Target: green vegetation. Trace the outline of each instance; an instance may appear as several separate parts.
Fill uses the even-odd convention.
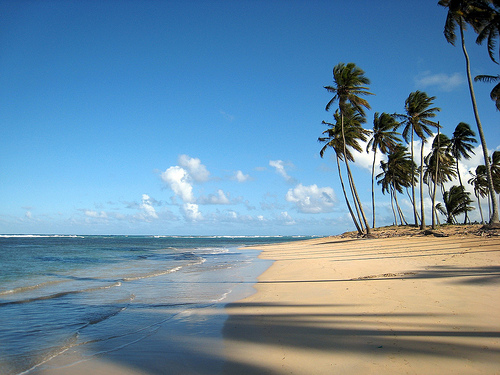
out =
[[[363,70],[352,63],[339,63],[333,69],[333,85],[324,88],[335,96],[325,105],[328,112],[334,103],[338,103],[333,123],[322,121],[328,127],[318,139],[323,145],[320,152],[322,158],[327,149],[332,148],[335,152],[339,176],[348,210],[359,234],[370,235],[370,227],[356,189],[350,166],[355,160],[353,152],[363,152],[359,141],[366,141],[371,134],[365,152],[373,152],[372,175],[372,228],[376,223],[374,177],[376,159],[378,150],[383,156],[380,166],[383,171],[376,176],[377,184],[382,186],[382,194],[389,193],[395,225],[407,223],[397,197],[406,191],[413,207],[414,225],[425,230],[424,183],[427,187],[432,203],[432,229],[439,223],[438,212],[444,215],[447,223],[457,223],[457,216],[464,215],[464,224],[468,223],[468,212],[472,210],[470,193],[465,190],[460,174],[459,160],[469,159],[474,152],[475,133],[468,124],[461,122],[457,125],[451,139],[440,133],[440,123],[433,121],[440,109],[434,106],[435,97],[421,91],[411,92],[404,103],[405,114],[375,113],[372,130],[363,129],[362,124],[366,123],[365,109],[371,108],[364,96],[372,95],[368,87],[370,81]],[[496,194],[500,193],[500,151],[496,151],[489,157],[485,138],[478,111],[472,81],[470,62],[465,43],[464,31],[468,25],[478,34],[476,41],[479,45],[487,40],[487,51],[491,59],[496,62],[495,55],[496,43],[500,36],[500,0],[440,0],[437,4],[448,9],[444,30],[446,41],[454,45],[458,30],[465,60],[469,91],[477,127],[484,155],[484,165],[477,166],[468,183],[473,186],[483,224],[484,222],[480,199],[488,196],[490,224],[499,224],[498,206]],[[414,162],[413,147],[415,134],[421,141],[419,166]],[[490,97],[500,111],[500,83],[493,88]],[[436,129],[438,134],[434,137],[431,152],[424,156],[424,146],[428,136],[433,136]],[[480,75],[475,77],[475,81],[492,82],[500,81],[500,76]],[[345,188],[340,161],[344,162],[349,186],[350,198]],[[419,180],[420,202],[420,212],[418,212],[415,190]],[[453,181],[458,176],[458,184],[446,191],[445,184]],[[443,201],[436,204],[436,194],[439,187]],[[403,143],[397,130],[402,127],[401,134],[407,145]]]

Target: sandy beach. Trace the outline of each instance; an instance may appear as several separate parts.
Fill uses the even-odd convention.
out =
[[[257,293],[226,308],[230,316],[224,327],[226,365],[223,371],[227,374],[500,374],[500,237],[456,234],[448,237],[423,236],[366,239],[340,238],[325,238],[295,243],[262,247],[261,257],[275,260],[272,266],[258,278]]]
[[[194,311],[186,322],[181,314],[176,323],[160,327],[156,333],[145,339],[111,352],[89,358],[76,364],[74,358],[66,358],[68,366],[59,358],[33,373],[46,375],[121,374],[137,375],[156,374],[402,374],[500,374],[500,237],[459,232],[447,237],[426,236],[415,228],[412,234],[390,238],[358,239],[349,236],[329,237],[297,242],[262,246],[260,257],[275,261],[259,276],[255,294],[241,300],[234,298],[232,303]]]

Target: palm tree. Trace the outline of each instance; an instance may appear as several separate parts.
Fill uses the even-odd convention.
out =
[[[330,107],[335,101],[339,101],[339,111],[341,119],[341,125],[342,137],[344,137],[344,117],[350,106],[353,109],[361,115],[365,116],[364,108],[370,109],[368,102],[359,96],[372,95],[366,86],[371,82],[364,74],[364,71],[358,67],[353,63],[344,64],[339,62],[333,69],[333,74],[334,86],[325,86],[324,88],[329,92],[334,94],[333,98],[328,102],[325,109],[329,111]],[[370,235],[370,228],[351,175],[348,160],[344,158],[348,172],[349,181],[354,193],[354,200],[359,206],[366,229],[367,235]],[[346,154],[346,143],[344,139],[343,145],[344,149],[344,154]]]
[[[385,112],[380,115],[377,111],[374,115],[373,128],[372,136],[367,145],[366,151],[369,152],[370,150],[374,153],[372,167],[372,200],[373,220],[372,227],[375,228],[375,206],[374,183],[374,175],[376,156],[377,148],[384,154],[387,154],[390,150],[394,148],[396,144],[400,142],[399,135],[395,130],[399,124],[398,123],[393,116]]]
[[[367,120],[349,107],[346,110],[346,116],[344,119],[344,126],[342,126],[340,114],[338,110],[335,112],[334,117],[336,121],[334,124],[323,121],[323,124],[328,125],[329,128],[322,133],[327,136],[318,138],[318,141],[325,143],[320,151],[320,156],[323,157],[325,152],[328,148],[332,148],[335,152],[339,176],[347,206],[354,223],[359,234],[363,234],[362,224],[357,221],[351,205],[346,193],[340,166],[340,160],[346,161],[347,160],[354,161],[354,157],[351,151],[351,149],[362,153],[362,148],[359,141],[366,141],[369,131],[361,127],[361,124]],[[348,174],[351,172],[348,169]]]
[[[429,187],[429,191],[431,188],[431,183],[434,186],[430,194],[432,201],[432,229],[435,229],[435,220],[436,216],[435,209],[435,201],[437,186],[440,185],[443,191],[443,185],[445,182],[452,181],[453,177],[456,177],[455,161],[449,150],[451,141],[446,135],[440,134],[438,128],[438,134],[434,139],[431,152],[425,157],[424,161],[426,166],[424,174],[424,181]]]
[[[387,155],[387,162],[383,161],[380,162],[382,171],[376,176],[377,180],[377,184],[382,185],[382,193],[389,192],[391,196],[391,204],[395,220],[395,224],[397,225],[397,217],[398,215],[400,218],[401,223],[406,222],[402,211],[397,200],[397,193],[403,194],[403,188],[407,188],[411,185],[416,184],[416,179],[414,175],[411,181],[412,176],[411,171],[416,168],[415,164],[407,148],[400,143],[392,149],[390,149]],[[399,214],[397,215],[394,208],[393,199]]]
[[[484,0],[475,6],[478,7],[475,17],[474,27],[478,33],[476,43],[481,44],[485,40],[487,40],[487,45],[489,56],[493,62],[498,63],[494,57],[494,52],[496,45],[496,40],[500,35],[500,1],[496,0],[492,0],[484,1]]]
[[[470,68],[470,61],[465,44],[464,33],[465,26],[468,21],[473,27],[477,27],[477,14],[483,9],[484,1],[482,4],[472,0],[440,0],[437,4],[449,9],[445,23],[444,34],[447,41],[453,45],[456,38],[455,29],[459,27],[462,49],[466,62],[466,69],[469,89],[476,122],[482,146],[486,169],[488,185],[491,197],[493,210],[490,219],[490,224],[495,224],[500,223],[498,210],[498,206],[496,203],[493,182],[489,165],[487,145],[479,115],[472,82],[472,78]]]
[[[473,150],[474,146],[472,145],[478,141],[474,138],[475,134],[467,123],[460,122],[456,127],[450,142],[449,147],[451,153],[455,159],[456,163],[456,168],[458,175],[460,186],[464,186],[462,182],[460,173],[459,168],[459,162],[462,158],[469,159],[471,157],[470,153],[475,154]],[[466,210],[464,225],[467,221],[468,218]]]
[[[474,184],[475,190],[476,188],[484,199],[484,189],[486,189],[486,194],[488,197],[488,206],[490,214],[491,215],[492,200],[489,191],[487,180],[486,165],[479,165],[476,169],[475,177],[469,181],[469,182]],[[494,190],[496,194],[500,193],[500,151],[495,151],[492,156],[488,158],[491,166],[491,170],[493,181],[494,186]],[[496,199],[496,196],[493,198]]]
[[[495,191],[497,194],[500,193],[500,151],[494,151],[492,155],[491,168],[491,172]]]
[[[463,187],[455,185],[451,187],[449,191],[447,191],[443,194],[443,198],[444,206],[440,203],[435,207],[447,217],[447,223],[452,224],[456,223],[455,217],[467,211],[470,211],[474,209],[471,205],[472,201],[470,198],[470,193],[465,191]]]
[[[423,200],[423,172],[424,156],[423,152],[426,136],[432,135],[432,131],[430,127],[439,127],[437,123],[430,120],[436,116],[435,112],[441,111],[439,107],[432,107],[435,96],[430,97],[424,92],[416,91],[409,94],[405,102],[405,114],[396,114],[396,117],[402,119],[401,124],[405,126],[402,134],[408,144],[410,137],[412,159],[413,156],[414,132],[421,140],[420,181],[421,219],[420,229],[425,229],[424,201]],[[412,198],[414,211],[415,225],[418,225],[414,186],[412,184]],[[415,176],[415,171],[412,171],[412,175]]]
[[[482,224],[484,225],[484,220],[483,215],[480,198],[481,197],[483,198],[489,195],[487,180],[486,175],[486,168],[484,165],[476,166],[475,174],[474,172],[470,172],[473,177],[467,182],[472,185],[474,189],[474,193],[478,201],[478,205],[480,213],[481,219]]]

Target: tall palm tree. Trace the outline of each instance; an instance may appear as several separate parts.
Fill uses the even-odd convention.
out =
[[[495,103],[496,109],[500,111],[500,82],[493,87],[493,88],[490,93],[490,97]],[[489,83],[496,82],[500,81],[500,75],[493,76],[489,75],[477,75],[474,79],[475,82],[479,81]]]
[[[455,159],[456,163],[456,168],[459,180],[460,186],[464,186],[462,182],[459,167],[459,162],[462,158],[466,159],[470,159],[471,156],[470,153],[475,154],[473,150],[474,146],[472,145],[478,141],[474,138],[475,134],[467,123],[460,122],[456,127],[452,137],[449,145],[450,151]],[[466,210],[464,225],[467,221],[468,218]]]
[[[467,211],[470,211],[474,209],[471,205],[472,201],[470,198],[470,193],[465,191],[463,187],[455,185],[451,187],[449,191],[447,191],[443,194],[443,198],[444,206],[439,202],[436,208],[447,217],[447,224],[455,224],[456,222],[455,217]]]
[[[364,75],[364,71],[358,67],[353,63],[344,64],[339,62],[333,69],[333,75],[334,85],[324,87],[327,91],[334,94],[333,98],[328,102],[325,108],[328,112],[333,102],[338,101],[339,105],[339,111],[341,119],[342,136],[344,137],[344,117],[350,106],[361,115],[365,116],[364,108],[370,109],[369,103],[360,96],[373,95],[368,90],[367,86],[371,81]],[[366,229],[367,235],[370,235],[370,228],[365,214],[350,173],[350,169],[348,159],[344,158],[348,171],[349,181],[354,192],[354,200],[359,206]],[[344,149],[344,154],[346,154],[346,143],[344,139],[343,145]]]
[[[397,216],[400,217],[401,223],[406,221],[397,200],[397,193],[403,194],[403,189],[416,183],[415,175],[411,181],[412,176],[411,171],[416,168],[415,164],[407,148],[400,143],[387,153],[387,162],[383,161],[380,162],[382,171],[376,176],[377,180],[377,184],[382,185],[382,193],[389,192],[391,196],[391,204],[395,219],[395,223],[397,226]],[[399,215],[396,214],[394,207],[393,199]]]
[[[440,134],[438,128],[438,135],[434,138],[431,152],[425,157],[424,161],[426,166],[424,174],[424,180],[431,190],[431,185],[433,185],[432,193],[430,193],[432,201],[432,229],[435,229],[435,220],[436,216],[435,209],[435,202],[437,187],[439,184],[443,190],[444,182],[452,181],[456,175],[455,162],[453,157],[450,152],[450,140],[445,134]]]
[[[374,182],[374,173],[377,149],[381,151],[385,155],[400,142],[399,135],[395,130],[399,124],[392,115],[385,113],[379,114],[377,111],[374,115],[372,136],[367,145],[366,151],[369,153],[370,149],[373,153],[372,174],[372,204],[373,220],[372,227],[375,228],[375,205]]]
[[[426,137],[433,134],[431,127],[437,128],[439,126],[436,122],[429,120],[437,115],[435,114],[441,109],[437,107],[432,107],[435,96],[429,97],[425,92],[417,91],[410,93],[405,102],[405,114],[396,114],[396,117],[402,120],[400,124],[405,126],[402,134],[406,141],[411,143],[411,153],[413,157],[414,133],[421,139],[420,176],[420,190],[421,212],[421,219],[420,228],[425,230],[424,200],[423,202],[423,173],[424,155],[423,153]],[[412,186],[412,198],[414,210],[415,225],[418,225],[414,186]],[[412,175],[415,175],[415,171],[412,171]]]
[[[444,30],[444,34],[447,41],[454,45],[456,38],[455,29],[459,27],[462,50],[466,61],[466,70],[470,94],[477,126],[482,146],[486,169],[488,185],[491,197],[493,210],[490,219],[490,224],[496,224],[500,223],[498,208],[495,198],[494,188],[490,168],[488,157],[488,151],[483,129],[479,116],[476,100],[474,92],[470,67],[470,59],[465,45],[464,32],[467,21],[474,27],[477,27],[477,14],[481,12],[485,2],[470,0],[440,0],[438,4],[448,9]]]
[[[474,18],[475,18],[474,27],[478,33],[476,43],[481,44],[485,40],[487,40],[487,45],[489,56],[493,62],[498,63],[494,56],[494,52],[497,43],[496,40],[500,35],[500,0],[484,0],[479,2],[476,6],[478,8]]]
[[[332,148],[335,152],[339,176],[347,206],[354,223],[359,234],[363,234],[363,228],[362,224],[358,222],[346,193],[339,161],[345,161],[347,160],[354,161],[354,157],[351,150],[362,152],[362,148],[359,141],[366,141],[369,131],[360,126],[366,119],[350,108],[347,108],[344,120],[344,126],[342,126],[340,114],[338,110],[334,113],[335,123],[331,123],[323,121],[323,124],[328,125],[328,129],[322,133],[327,136],[317,138],[324,144],[320,152],[320,156],[323,157],[325,152],[328,148]],[[348,174],[351,172],[348,169]]]

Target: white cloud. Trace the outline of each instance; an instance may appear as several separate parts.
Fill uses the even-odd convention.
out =
[[[371,173],[372,169],[373,161],[373,156],[374,152],[370,150],[368,153],[365,151],[369,140],[368,138],[367,141],[360,141],[360,145],[363,151],[361,152],[357,152],[352,149],[350,150],[353,154],[355,161],[355,165],[364,169],[365,169]],[[382,153],[378,149],[376,154],[375,169],[375,175],[380,172],[380,161],[386,159]]]
[[[198,204],[189,203],[185,203],[183,206],[184,213],[186,218],[187,219],[191,221],[198,221],[203,219],[203,217],[201,213],[198,208]]]
[[[234,179],[240,183],[248,181],[250,178],[251,177],[247,174],[245,174],[240,170],[239,170],[235,172]]]
[[[163,181],[167,183],[174,192],[177,195],[181,198],[183,202],[188,203],[194,202],[194,197],[192,191],[192,186],[190,182],[190,176],[186,170],[178,166],[174,166],[169,168],[164,172],[161,173],[161,177]]]
[[[26,211],[25,216],[27,219],[32,219],[32,215],[31,211]]]
[[[270,160],[269,164],[270,166],[275,168],[277,173],[281,175],[287,182],[292,182],[294,181],[292,177],[288,175],[285,169],[285,163],[281,160]]]
[[[180,166],[186,168],[193,180],[197,182],[204,182],[208,180],[210,174],[208,170],[206,169],[205,165],[201,164],[201,160],[197,158],[192,158],[187,155],[183,154],[184,155],[180,155],[178,161]]]
[[[290,216],[288,212],[284,211],[285,212],[281,212],[280,217],[281,215],[281,220],[285,222],[283,223],[286,225],[292,225],[296,224],[295,220]]]
[[[93,218],[107,218],[107,216],[106,212],[102,211],[99,212],[91,210],[88,210],[84,211],[85,216]]]
[[[151,199],[147,194],[143,194],[142,197],[142,203],[140,207],[144,212],[146,216],[146,218],[149,218],[158,219],[158,216],[153,206],[152,207]]]
[[[425,88],[431,86],[436,86],[442,90],[447,92],[451,91],[465,83],[465,79],[462,73],[455,73],[450,75],[443,73],[433,74],[429,71],[425,71],[417,76],[415,79],[415,84],[419,87]]]
[[[318,213],[331,212],[333,209],[334,203],[336,199],[333,189],[329,187],[320,188],[315,184],[308,186],[304,186],[300,184],[293,189],[289,189],[285,197],[287,201],[295,204],[299,212],[306,213]]]
[[[230,204],[230,200],[227,197],[223,191],[223,190],[219,189],[216,195],[212,194],[208,195],[208,197],[201,197],[198,199],[198,203],[203,204],[210,204],[221,205]]]

